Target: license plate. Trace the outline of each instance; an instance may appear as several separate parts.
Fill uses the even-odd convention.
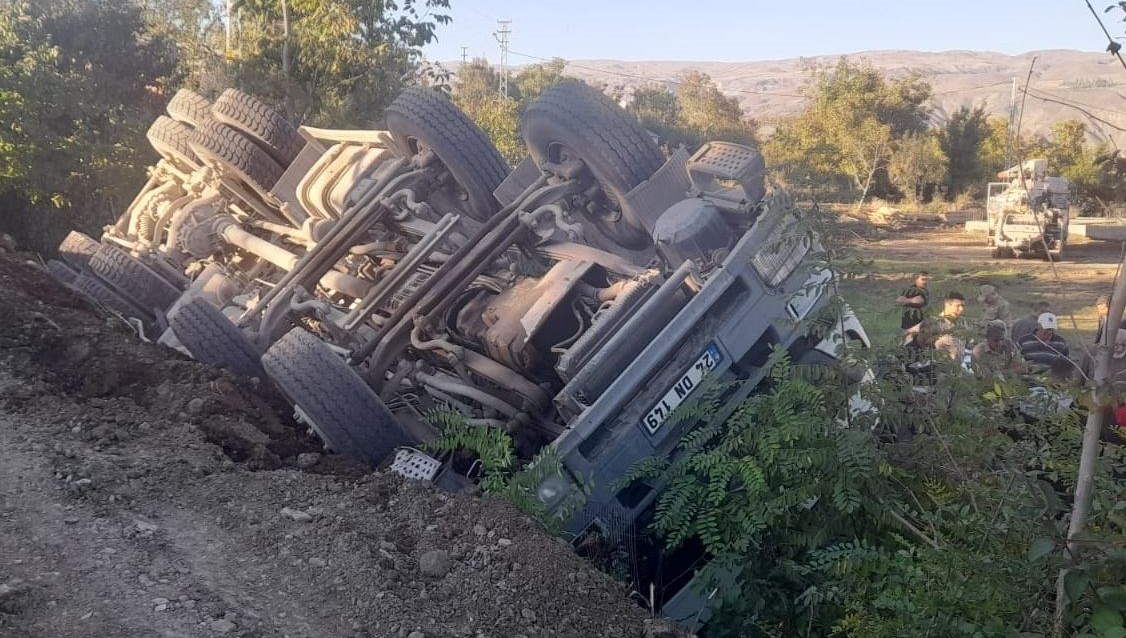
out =
[[[654,434],[670,416],[674,410],[682,404],[700,384],[703,378],[722,361],[722,355],[715,344],[711,344],[689,369],[683,373],[657,404],[647,413],[643,420],[643,425],[650,434]]]

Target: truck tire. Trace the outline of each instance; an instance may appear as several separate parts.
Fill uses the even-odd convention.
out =
[[[74,290],[90,300],[94,305],[102,306],[125,317],[131,317],[139,319],[147,326],[151,325],[152,317],[138,308],[104,284],[91,276],[79,275],[70,286]]]
[[[173,97],[165,108],[171,118],[192,127],[197,127],[204,121],[211,118],[211,102],[193,91],[186,89],[180,89]]]
[[[447,98],[436,90],[420,87],[410,87],[398,96],[385,111],[386,123],[397,146],[409,158],[424,149],[432,150],[463,190],[466,200],[465,213],[479,221],[487,221],[500,207],[493,193],[507,175],[508,169],[504,161],[485,133]]]
[[[200,165],[199,159],[191,149],[189,142],[193,134],[193,129],[184,123],[162,115],[157,118],[148,130],[146,136],[152,146],[160,156],[173,162],[193,167]]]
[[[265,378],[258,350],[237,326],[233,323],[217,308],[202,298],[193,298],[181,306],[170,322],[170,327],[177,338],[197,361],[211,366],[228,369],[237,374],[248,377]]]
[[[101,246],[99,242],[85,234],[77,231],[70,231],[59,245],[58,252],[61,259],[76,270],[81,271],[87,267],[91,258]]]
[[[528,106],[521,118],[521,134],[532,156],[538,163],[547,162],[559,164],[567,160],[580,159],[606,195],[605,212],[587,216],[613,243],[631,249],[641,249],[651,244],[651,238],[636,213],[625,204],[625,194],[648,178],[664,164],[664,157],[654,141],[628,114],[600,92],[580,81],[567,81],[550,88],[537,100]]]
[[[196,128],[189,143],[192,150],[205,162],[225,168],[247,184],[263,193],[267,193],[276,183],[283,173],[282,167],[257,145],[235,129],[209,119]]]
[[[125,298],[141,308],[148,310],[164,310],[172,306],[180,296],[181,291],[166,280],[150,267],[121,249],[111,245],[102,245],[89,262],[89,270],[108,283]]]
[[[289,122],[275,109],[252,96],[235,89],[228,89],[221,94],[212,107],[212,115],[215,120],[239,130],[256,143],[283,167],[288,167],[304,147],[305,142],[294,126]]]
[[[272,345],[263,356],[262,362],[267,374],[289,400],[309,418],[310,424],[330,449],[340,454],[358,459],[376,467],[395,452],[395,448],[415,443],[376,394],[343,359],[312,334],[296,327]]]
[[[72,284],[80,274],[76,271],[62,261],[52,259],[46,262],[45,268],[52,277],[63,284]]]

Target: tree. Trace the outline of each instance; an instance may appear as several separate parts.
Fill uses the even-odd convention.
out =
[[[236,83],[242,88],[282,103],[293,120],[326,124],[369,125],[393,99],[417,66],[421,47],[434,40],[438,25],[450,23],[449,0],[340,0],[333,2],[306,0],[239,0],[234,6],[241,11],[235,73]]]
[[[514,165],[524,157],[524,147],[518,131],[520,104],[514,99],[500,97],[498,89],[500,76],[484,58],[476,58],[459,68],[452,94],[455,104],[484,131],[508,163]]]
[[[998,117],[991,117],[986,120],[986,132],[979,153],[979,161],[987,181],[994,179],[996,173],[1009,167],[1006,163],[1008,159],[1006,155],[1008,148],[1008,133],[1009,127],[1006,119]]]
[[[973,190],[980,191],[986,179],[981,154],[989,132],[984,106],[978,106],[972,109],[962,105],[950,118],[940,132],[939,143],[941,150],[949,162],[946,183],[946,194],[949,199],[961,193]]]
[[[467,114],[488,136],[507,163],[512,166],[518,164],[526,154],[523,141],[519,134],[519,120],[520,104],[515,100],[494,94],[476,103],[469,109],[464,109]]]
[[[171,55],[175,66],[166,81],[165,93],[170,94],[174,88],[183,87],[206,91],[214,87],[228,86],[232,80],[226,72],[225,53],[225,29],[220,4],[207,0],[136,0],[145,21],[145,32],[147,36],[161,39],[171,44]]]
[[[680,127],[694,134],[698,140],[697,144],[710,140],[721,140],[755,145],[754,124],[745,115],[736,98],[723,95],[714,82],[706,73],[692,72],[684,77],[678,86],[676,96],[678,105],[676,121]]]
[[[936,136],[930,133],[910,133],[900,139],[888,165],[889,176],[893,184],[902,191],[916,203],[920,201],[927,186],[938,184],[946,179],[948,167],[948,161]]]
[[[475,58],[459,68],[452,93],[452,97],[459,107],[468,113],[476,109],[479,104],[498,97],[499,75],[493,67],[483,58]]]
[[[122,210],[144,176],[140,167],[154,156],[143,134],[163,104],[152,96],[152,87],[161,85],[174,68],[174,50],[164,38],[147,35],[140,9],[129,1],[46,0],[0,4],[0,120],[5,124],[0,133],[0,194],[7,212],[0,221],[4,230],[32,248],[49,252],[68,228],[76,226],[92,231]]]
[[[926,131],[927,125],[924,104],[931,95],[931,87],[915,74],[892,80],[868,64],[854,64],[843,58],[834,66],[813,69],[805,87],[810,102],[803,112],[782,122],[765,149],[769,162],[791,175],[804,173],[831,183],[844,179],[859,193],[857,206],[861,205],[876,185],[887,188],[887,167],[897,139],[909,133]]]
[[[710,140],[723,140],[757,146],[755,135],[756,123],[745,116],[736,99],[723,95],[707,74],[691,73],[678,84],[675,93],[663,85],[651,84],[636,88],[627,108],[644,127],[656,133],[663,144],[672,147],[682,144],[691,150]]]
[[[633,93],[627,109],[647,128],[657,128],[670,129],[676,125],[678,114],[679,104],[675,94],[662,85],[652,84],[637,87]]]
[[[566,61],[561,58],[555,58],[548,62],[530,65],[521,70],[514,80],[512,85],[516,90],[515,98],[519,99],[521,103],[525,105],[535,100],[545,91],[563,80]]]
[[[1088,192],[1100,183],[1100,169],[1095,161],[1096,157],[1107,152],[1106,146],[1096,147],[1087,143],[1087,131],[1085,123],[1074,119],[1070,119],[1054,123],[1044,151],[1049,164],[1049,172],[1054,175],[1059,175],[1068,179],[1074,188],[1081,192]]]

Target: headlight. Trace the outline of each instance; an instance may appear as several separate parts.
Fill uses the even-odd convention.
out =
[[[777,286],[792,274],[802,262],[810,250],[812,243],[810,235],[797,227],[797,220],[788,214],[777,226],[771,236],[751,259],[752,265],[769,287]]]
[[[553,474],[542,481],[537,489],[536,495],[538,499],[547,509],[551,509],[563,501],[574,488],[574,484],[559,474]]]

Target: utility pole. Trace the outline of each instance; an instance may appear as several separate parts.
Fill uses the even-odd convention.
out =
[[[1005,153],[1005,161],[1004,166],[1007,169],[1015,163],[1016,148],[1018,131],[1017,130],[1017,122],[1018,118],[1016,94],[1017,94],[1017,79],[1014,75],[1012,79],[1008,125]]]
[[[464,67],[467,63],[468,59],[467,49],[469,48],[467,46],[463,46],[461,47],[462,51],[462,64]]]
[[[511,20],[498,20],[498,30],[493,34],[500,46],[499,94],[502,99],[507,99],[508,95],[508,61],[509,39],[511,32]]]

